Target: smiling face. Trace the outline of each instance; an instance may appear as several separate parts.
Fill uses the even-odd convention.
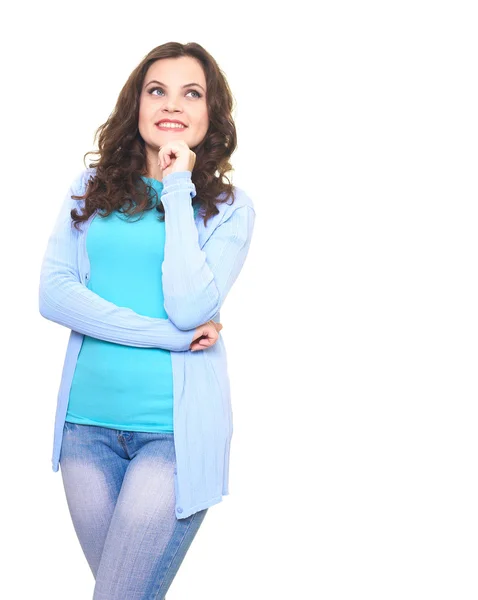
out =
[[[145,143],[147,162],[147,177],[157,177],[158,173],[157,160],[159,149],[168,142],[174,140],[184,140],[191,149],[196,146],[205,138],[209,125],[209,121],[206,100],[207,89],[204,71],[200,62],[190,56],[175,58],[159,59],[150,66],[145,76],[140,100],[138,129]],[[155,124],[164,119],[182,122],[187,127],[179,129],[177,128],[161,129]]]

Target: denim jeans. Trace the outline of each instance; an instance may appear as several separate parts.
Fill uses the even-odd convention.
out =
[[[177,519],[175,513],[174,469],[176,465],[173,433],[154,433],[123,431],[103,427],[65,422],[60,461],[62,478],[69,510],[76,533],[95,580],[93,600],[163,600],[208,510],[204,509],[184,519]]]

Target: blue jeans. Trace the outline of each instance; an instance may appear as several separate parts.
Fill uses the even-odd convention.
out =
[[[62,478],[70,514],[80,544],[95,578],[94,600],[163,600],[208,510],[204,509],[184,519],[177,520],[175,513],[174,470],[176,465],[173,433],[154,433],[123,431],[109,428],[65,422],[60,461]]]

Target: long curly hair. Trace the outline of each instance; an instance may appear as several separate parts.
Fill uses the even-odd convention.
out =
[[[90,154],[99,154],[99,158],[88,166],[96,171],[89,179],[83,196],[71,195],[72,199],[85,201],[80,215],[76,209],[71,210],[71,217],[77,230],[80,223],[86,221],[97,209],[105,217],[116,211],[131,215],[156,208],[160,221],[164,221],[164,206],[157,197],[156,190],[141,178],[147,168],[145,143],[138,128],[140,96],[145,76],[150,65],[159,59],[189,56],[199,60],[205,73],[207,89],[206,99],[209,119],[209,128],[203,140],[191,150],[197,155],[192,175],[192,180],[197,190],[192,202],[207,226],[208,218],[220,213],[215,204],[225,202],[232,197],[234,202],[234,186],[225,173],[233,171],[229,160],[237,145],[236,129],[232,116],[234,99],[225,77],[215,60],[202,46],[196,43],[186,43],[169,42],[152,49],[133,71],[120,92],[115,108],[105,123],[96,130],[94,139],[98,138],[98,151],[85,152],[84,159]],[[158,202],[152,205],[152,195]]]

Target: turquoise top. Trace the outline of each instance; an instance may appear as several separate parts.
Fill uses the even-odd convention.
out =
[[[170,351],[162,348],[144,348],[113,343],[85,335],[80,351],[71,387],[66,422],[103,426],[122,430],[156,432],[173,432],[173,380]],[[156,208],[131,217],[117,211],[106,217],[96,216],[89,227],[86,239],[87,251],[90,260],[91,272],[87,287],[104,298],[120,306],[128,307],[140,314],[151,317],[166,318],[163,295],[161,266],[164,260],[165,222],[158,221],[159,214]],[[160,181],[142,176],[143,181],[150,183],[161,197],[163,185]]]

